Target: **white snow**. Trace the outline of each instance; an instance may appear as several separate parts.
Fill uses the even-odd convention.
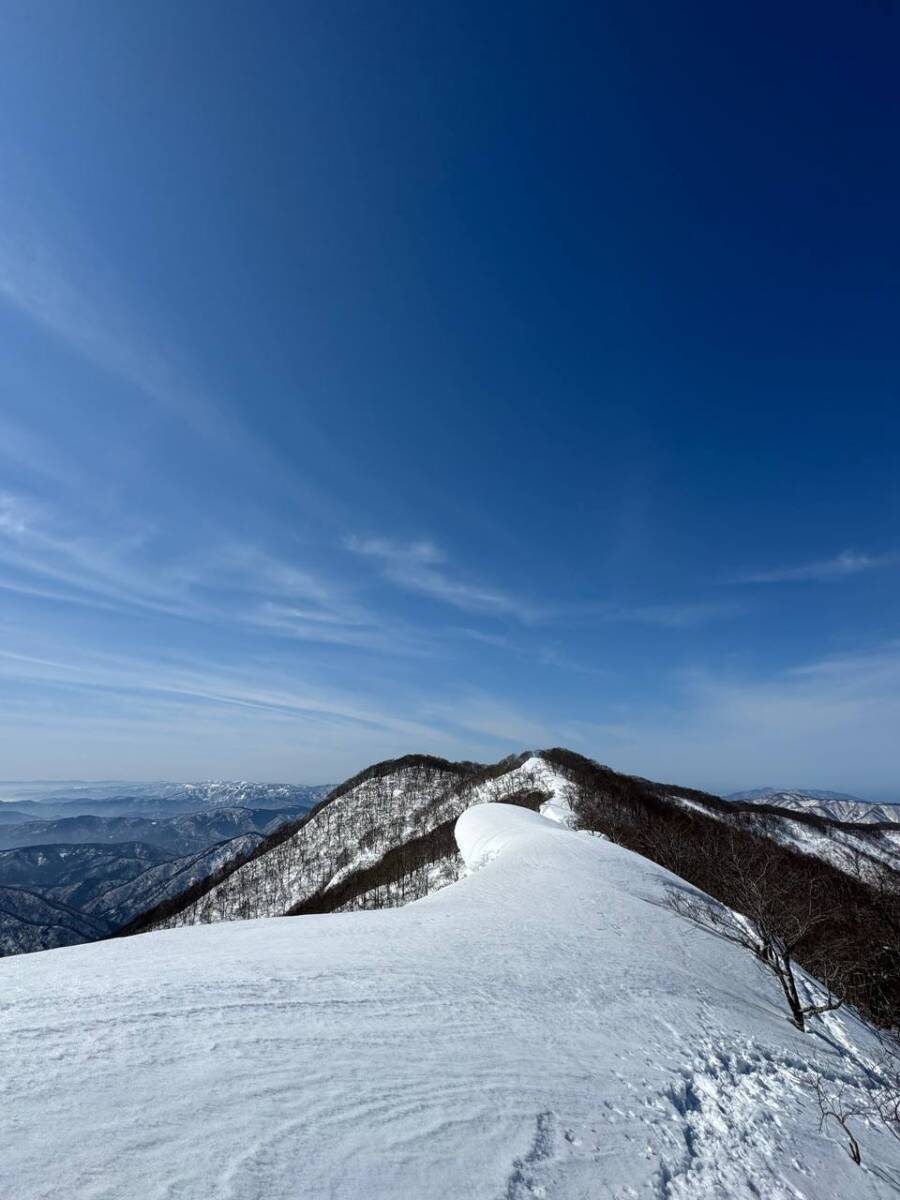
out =
[[[838,1140],[818,1129],[818,1109],[810,1099],[812,1062],[852,1089],[861,1081],[860,1061],[872,1052],[868,1034],[850,1013],[834,1014],[805,1036],[788,1024],[774,984],[737,948],[689,926],[658,902],[671,875],[627,850],[509,805],[487,805],[464,812],[456,829],[470,875],[402,909],[193,926],[0,961],[0,1040],[6,1061],[0,1079],[0,1195],[16,1200],[322,1200],[639,1200],[858,1200],[894,1196],[888,1174],[900,1172],[900,1148],[887,1134],[859,1126],[864,1167],[855,1167]]]
[[[540,812],[546,817],[564,825],[573,824],[573,814],[567,798],[570,786],[569,781],[549,764],[539,757],[532,757],[525,762],[521,769],[523,773],[530,773],[534,779],[536,788],[550,793],[551,799],[541,806]]]

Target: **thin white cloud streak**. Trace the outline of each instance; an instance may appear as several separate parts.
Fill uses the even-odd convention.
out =
[[[421,594],[469,613],[512,617],[524,623],[531,623],[541,619],[543,611],[517,596],[476,583],[453,578],[445,568],[446,556],[433,543],[426,541],[404,543],[385,538],[368,538],[350,537],[345,540],[345,547],[358,556],[374,561],[385,578],[400,588]]]
[[[8,573],[0,579],[0,589],[105,611],[141,611],[210,624],[229,625],[304,641],[349,646],[385,654],[429,654],[431,639],[392,620],[372,614],[324,576],[273,556],[257,547],[227,539],[181,560],[154,563],[145,553],[151,533],[134,529],[101,538],[87,535],[48,507],[9,493],[0,494],[0,563]]]
[[[28,585],[33,577],[68,586],[75,593],[64,597],[72,602],[82,603],[98,597],[103,607],[116,606],[158,611],[174,615],[189,615],[190,601],[185,594],[165,585],[160,573],[143,569],[131,561],[148,539],[148,531],[135,528],[100,538],[88,535],[47,506],[8,492],[0,495],[0,564],[20,573],[19,584]]]
[[[0,653],[0,738],[7,770],[28,778],[35,774],[36,753],[41,775],[97,774],[96,762],[122,778],[203,777],[341,779],[370,762],[418,750],[460,758],[488,760],[524,744],[552,741],[540,724],[489,698],[470,693],[446,698],[442,703],[425,702],[413,689],[395,689],[388,706],[377,696],[366,699],[355,690],[338,691],[286,678],[257,664],[237,670],[179,661],[163,662],[94,654],[79,657],[47,648],[42,654]]]
[[[196,410],[202,403],[197,396],[186,397],[183,388],[154,352],[138,344],[136,334],[114,315],[123,311],[123,304],[108,296],[101,300],[96,293],[110,290],[98,284],[95,271],[90,272],[94,280],[92,285],[86,282],[82,271],[79,285],[73,284],[71,274],[62,269],[47,243],[34,229],[24,228],[21,219],[11,220],[6,212],[3,233],[0,237],[0,297],[15,310],[35,323],[86,360],[137,388],[148,397],[170,410],[185,412],[183,406],[189,398],[188,411]],[[212,414],[206,412],[207,423]]]
[[[727,619],[740,614],[741,608],[733,603],[691,603],[653,604],[630,607],[612,608],[603,613],[603,619],[613,623],[635,623],[676,630],[697,628],[719,620]]]
[[[506,748],[505,752],[533,748],[545,748],[555,743],[553,727],[539,717],[524,713],[505,702],[487,694],[471,691],[461,693],[450,702],[443,702],[427,705],[424,710],[425,716],[451,724],[482,739],[486,737]]]
[[[53,239],[27,213],[26,205],[7,201],[0,211],[0,301],[93,367],[127,385],[121,399],[151,406],[197,437],[205,449],[215,451],[229,464],[229,468],[265,477],[268,490],[276,486],[315,517],[333,527],[344,521],[339,494],[323,494],[308,479],[287,466],[266,440],[257,437],[225,395],[212,392],[187,365],[174,340],[149,329],[126,300],[111,271],[98,264],[97,254],[86,250],[73,228],[66,229]],[[41,462],[41,449],[34,439],[20,439],[20,455],[29,469],[44,474],[72,472],[50,448]],[[305,433],[307,443],[315,446],[315,458],[328,461],[332,447],[311,422]],[[55,221],[45,221],[47,230],[61,225],[58,213]],[[69,248],[65,256],[56,251],[60,244]]]
[[[73,463],[65,461],[65,457],[48,444],[45,437],[40,437],[8,419],[0,419],[0,455],[9,463],[28,474],[49,482],[55,486],[75,486],[81,477],[73,467]]]
[[[438,731],[423,722],[398,717],[383,709],[320,686],[293,687],[258,670],[248,677],[238,672],[174,662],[168,664],[137,658],[97,655],[67,658],[62,654],[26,654],[0,649],[0,678],[19,682],[58,685],[65,689],[136,697],[157,696],[188,699],[201,702],[330,723],[365,726],[414,738],[432,738]]]
[[[429,540],[405,543],[390,539],[349,537],[344,544],[355,555],[375,562],[384,578],[402,589],[425,595],[474,615],[515,618],[522,625],[625,624],[647,625],[675,631],[692,629],[740,615],[744,609],[734,602],[686,602],[622,605],[601,601],[569,603],[550,600],[538,605],[509,593],[454,578],[446,567],[447,556]],[[489,641],[489,635],[469,630],[463,631],[467,637]]]
[[[453,759],[491,756],[492,747],[476,745],[473,738],[453,731],[393,728],[307,719],[290,712],[242,708],[157,695],[115,696],[115,703],[105,706],[100,720],[83,692],[78,705],[71,704],[71,696],[31,698],[24,704],[0,693],[0,736],[5,774],[18,778],[95,778],[100,773],[107,778],[141,780],[165,778],[187,780],[221,778],[312,783],[338,782],[375,761],[401,756],[414,747]]]
[[[900,554],[894,552],[877,555],[845,550],[833,558],[770,570],[745,574],[738,577],[734,582],[749,584],[764,584],[802,582],[830,582],[843,580],[863,573],[900,565]]]
[[[290,605],[267,601],[242,619],[257,628],[289,638],[329,645],[353,648],[390,656],[434,657],[440,652],[437,640],[426,633],[410,629],[385,619],[379,620],[374,617],[362,618],[339,613],[307,610]]]
[[[73,230],[67,230],[65,243],[70,247],[68,262],[55,250],[53,243],[33,220],[8,204],[0,212],[0,300],[95,368],[118,379],[212,444],[226,445],[246,436],[246,431],[239,430],[235,415],[224,407],[220,398],[214,402],[199,386],[187,380],[184,370],[139,330],[139,323],[128,315],[130,307],[113,280],[112,272],[98,264],[96,256],[84,251],[74,257],[71,248],[79,241]]]

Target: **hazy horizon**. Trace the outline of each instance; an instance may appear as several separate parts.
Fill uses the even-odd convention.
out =
[[[336,786],[370,764],[361,764],[333,779],[291,778],[256,778],[238,777],[230,779],[221,776],[209,775],[190,778],[167,776],[152,778],[127,777],[102,779],[74,778],[0,780],[0,803],[14,804],[24,796],[4,796],[1,790],[19,787],[26,788],[74,786],[81,788],[94,788],[120,785],[134,787],[142,785],[220,783],[244,783],[317,787]],[[727,796],[742,792],[760,790],[791,791],[828,791],[842,794],[848,798],[859,799],[876,803],[900,804],[900,797],[885,795],[868,795],[853,789],[819,788],[810,784],[746,782],[737,786],[724,786],[717,788],[702,788],[717,794]],[[702,787],[693,779],[663,779],[659,782],[679,783],[683,786]],[[613,770],[617,769],[614,764],[607,763]]]

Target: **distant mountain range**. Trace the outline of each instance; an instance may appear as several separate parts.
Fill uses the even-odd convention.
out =
[[[814,789],[783,789],[768,787],[759,789],[736,792],[726,796],[727,800],[770,805],[795,811],[811,813],[834,820],[849,823],[900,823],[900,805],[869,802],[848,794]]]
[[[142,842],[176,856],[199,851],[213,844],[247,832],[269,833],[290,816],[296,816],[308,810],[309,802],[279,808],[250,808],[238,806],[215,808],[193,813],[166,817],[150,817],[141,815],[103,816],[87,814],[42,820],[36,819],[3,824],[0,828],[0,849],[36,846]]]
[[[0,892],[0,956],[74,944],[107,936],[142,912],[172,898],[223,867],[230,859],[247,857],[264,838],[305,813],[330,791],[329,785],[293,785],[235,782],[123,784],[115,782],[96,784],[52,783],[0,784]]]

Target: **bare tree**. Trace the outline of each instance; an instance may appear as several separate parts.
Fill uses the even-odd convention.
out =
[[[768,844],[762,841],[752,846],[732,835],[718,838],[700,850],[707,856],[710,875],[722,883],[716,890],[729,896],[730,907],[702,893],[673,885],[667,889],[666,905],[693,924],[746,949],[778,980],[793,1022],[803,1031],[809,1018],[837,1008],[843,1003],[845,966],[838,967],[830,957],[818,956],[817,975],[824,988],[824,997],[818,1000],[804,999],[798,984],[796,954],[799,946],[810,942],[818,928],[834,918],[840,904],[827,896],[814,875],[789,875],[779,868],[784,865]]]
[[[836,1093],[829,1093],[823,1085],[821,1077],[816,1078],[816,1092],[820,1115],[820,1131],[824,1130],[829,1121],[838,1126],[846,1139],[848,1152],[853,1162],[858,1165],[862,1164],[859,1144],[850,1126],[851,1119],[866,1117],[865,1105],[855,1101],[849,1101],[845,1099],[846,1084],[842,1082]]]
[[[817,1070],[815,1088],[820,1115],[820,1130],[830,1122],[840,1128],[846,1140],[848,1153],[855,1163],[861,1164],[861,1149],[851,1126],[852,1122],[860,1121],[867,1125],[879,1125],[896,1140],[900,1142],[900,1041],[896,1032],[888,1034],[882,1032],[878,1035],[881,1043],[881,1053],[878,1059],[864,1068],[865,1074],[853,1098],[847,1099],[847,1082],[840,1082],[835,1090],[831,1079]]]

